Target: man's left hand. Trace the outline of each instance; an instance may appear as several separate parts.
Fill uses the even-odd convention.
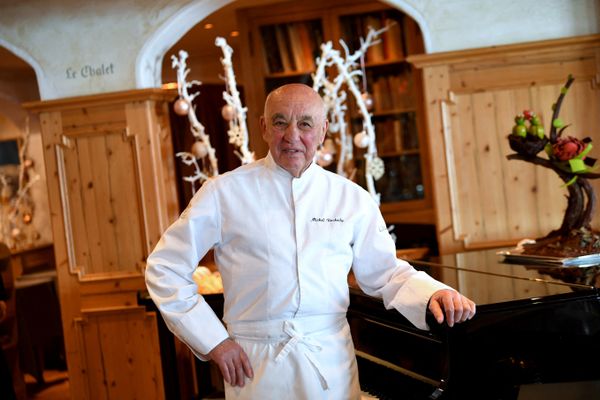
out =
[[[470,319],[475,315],[476,309],[475,303],[466,297],[454,290],[447,289],[443,289],[435,292],[430,298],[428,307],[438,323],[442,323],[446,319],[448,326],[452,327],[456,323],[463,322]]]

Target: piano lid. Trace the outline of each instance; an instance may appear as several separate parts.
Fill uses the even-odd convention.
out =
[[[425,271],[437,279],[460,291],[461,293],[475,301],[477,306],[522,300],[533,301],[543,297],[555,295],[567,295],[584,292],[597,293],[593,285],[600,286],[600,266],[582,268],[578,267],[552,267],[527,264],[523,265],[503,262],[503,257],[497,254],[500,249],[492,249],[467,252],[434,257],[430,261],[410,260],[411,264],[416,268]]]

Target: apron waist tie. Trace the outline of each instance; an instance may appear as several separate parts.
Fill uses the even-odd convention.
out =
[[[307,336],[301,335],[297,332],[289,321],[284,321],[283,328],[283,332],[290,336],[290,338],[276,356],[275,362],[279,362],[285,358],[293,348],[299,344],[303,345],[311,352],[320,352],[323,348],[316,344],[314,340]],[[312,366],[314,371],[319,379],[323,390],[329,389],[327,381],[320,370],[318,364],[309,352],[305,352],[303,353]]]
[[[296,318],[285,320],[252,321],[236,322],[228,324],[228,330],[232,337],[246,340],[262,342],[285,341],[283,347],[276,353],[274,361],[278,363],[285,359],[293,349],[297,349],[309,362],[320,383],[323,390],[329,390],[329,384],[322,371],[322,367],[313,354],[323,351],[318,338],[325,334],[332,334],[338,332],[342,322],[346,320],[345,313],[337,313]]]

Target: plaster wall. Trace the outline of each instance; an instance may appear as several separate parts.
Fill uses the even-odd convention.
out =
[[[193,26],[216,10],[228,4],[232,0],[109,0],[101,2],[82,2],[75,0],[27,0],[16,2],[0,2],[0,44],[28,62],[36,72],[42,100],[147,87],[156,87],[161,84],[162,60],[165,52]],[[599,33],[600,29],[600,5],[598,0],[464,0],[385,0],[385,2],[408,13],[420,24],[425,37],[426,51],[431,53]]]
[[[600,0],[594,0],[422,0],[381,0],[390,5],[403,10],[419,23],[424,35],[426,53],[434,53],[561,38],[600,33]]]

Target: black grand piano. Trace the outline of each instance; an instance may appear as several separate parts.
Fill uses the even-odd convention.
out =
[[[456,288],[477,303],[477,315],[471,320],[450,328],[430,320],[431,331],[419,331],[395,311],[385,310],[380,300],[364,295],[358,288],[351,288],[351,304],[348,316],[357,353],[362,390],[377,399],[470,399],[485,400],[514,399],[600,399],[600,292],[596,287],[600,281],[600,267],[552,267],[527,264],[519,265],[503,262],[494,249],[439,257],[430,261],[410,261],[415,267]]]

